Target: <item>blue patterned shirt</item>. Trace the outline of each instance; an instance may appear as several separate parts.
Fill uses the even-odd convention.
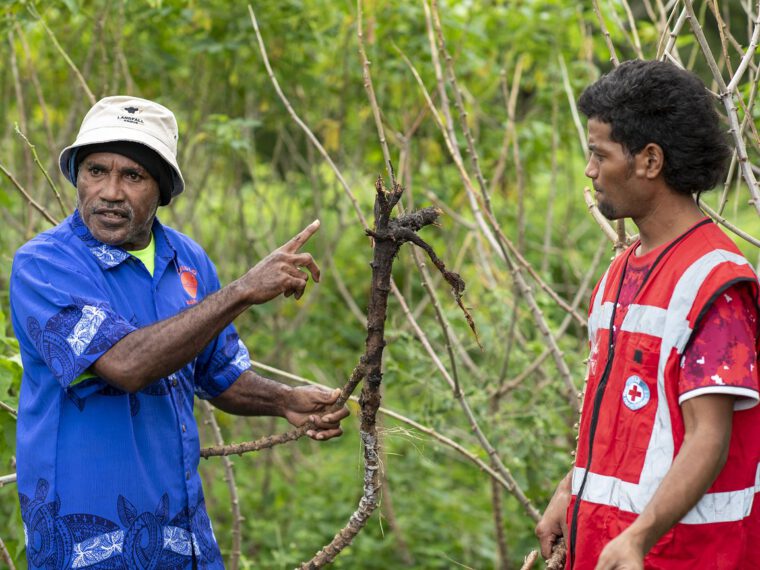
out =
[[[249,354],[231,324],[187,366],[132,395],[95,378],[79,379],[80,375],[113,345],[130,332],[175,315],[220,288],[216,270],[201,247],[187,237],[155,221],[153,231],[156,244],[155,272],[152,278],[142,263],[125,251],[96,241],[76,212],[58,226],[39,235],[19,249],[14,259],[10,285],[12,323],[20,344],[24,370],[20,397],[17,434],[18,488],[26,537],[29,568],[146,569],[190,569],[194,558],[199,569],[224,568],[206,510],[198,468],[200,443],[193,411],[194,396],[210,399],[225,391],[250,365]]]

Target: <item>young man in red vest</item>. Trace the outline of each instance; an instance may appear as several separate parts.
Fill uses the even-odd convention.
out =
[[[592,293],[589,323],[590,351],[587,381],[575,466],[560,484],[536,529],[545,558],[559,537],[567,538],[567,567],[575,570],[682,569],[725,570],[759,568],[760,470],[760,414],[757,366],[758,318],[758,282],[754,271],[733,243],[699,208],[694,197],[723,181],[731,151],[709,91],[696,76],[667,62],[630,60],[588,87],[580,97],[579,108],[588,118],[589,161],[585,173],[592,180],[599,209],[610,220],[630,217],[639,230],[639,239],[613,262]]]

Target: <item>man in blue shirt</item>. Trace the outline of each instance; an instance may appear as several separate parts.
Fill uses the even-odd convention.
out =
[[[309,279],[304,267],[317,282],[320,270],[310,255],[297,251],[320,226],[317,220],[229,285],[221,287],[214,266],[198,243],[157,221],[156,210],[185,189],[176,159],[177,125],[173,114],[165,107],[143,99],[120,96],[101,99],[86,115],[75,143],[61,152],[60,169],[78,190],[78,209],[58,226],[39,235],[17,250],[10,282],[12,320],[24,365],[19,408],[17,439],[18,486],[30,568],[66,568],[215,569],[224,567],[206,510],[199,473],[199,437],[193,414],[194,395],[208,400],[217,407],[232,414],[282,416],[295,426],[313,421],[309,436],[322,441],[341,434],[340,422],[348,413],[346,408],[325,414],[340,394],[308,387],[293,388],[261,377],[251,370],[249,356],[231,321],[249,307],[282,295],[300,298]]]

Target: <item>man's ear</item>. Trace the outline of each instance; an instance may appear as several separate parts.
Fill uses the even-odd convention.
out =
[[[661,174],[664,167],[664,153],[660,145],[653,143],[648,143],[640,152],[636,154],[636,168],[637,174],[651,180],[655,179]]]

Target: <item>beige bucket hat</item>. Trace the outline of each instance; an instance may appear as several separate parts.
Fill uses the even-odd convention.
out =
[[[178,135],[178,127],[174,114],[167,108],[155,102],[136,97],[119,95],[104,98],[97,102],[89,111],[84,118],[75,142],[63,150],[59,157],[59,166],[65,177],[75,185],[76,175],[76,149],[87,145],[119,141],[126,141],[140,143],[155,151],[171,168],[172,175],[171,196],[175,196],[184,191],[184,181],[176,159]]]

